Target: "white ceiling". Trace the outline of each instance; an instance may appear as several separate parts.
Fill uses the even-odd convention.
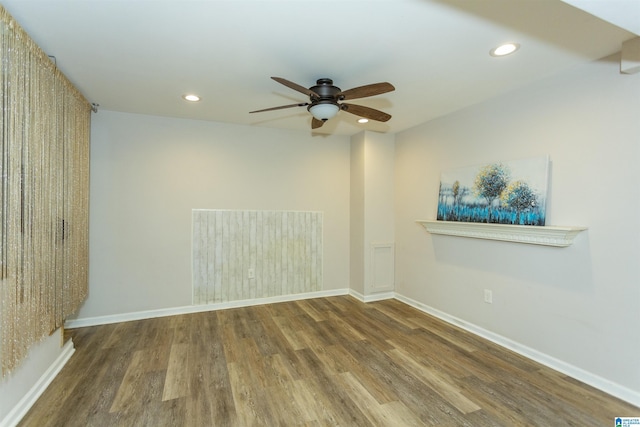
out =
[[[306,96],[270,80],[271,75],[281,77],[310,88],[318,78],[329,77],[342,89],[388,80],[397,91],[349,102],[377,108],[394,116],[388,123],[356,124],[356,117],[343,111],[319,129],[319,133],[351,135],[365,129],[395,133],[558,72],[620,51],[621,43],[636,35],[559,0],[224,0],[0,0],[6,9],[46,53],[55,57],[58,66],[91,102],[101,104],[99,109],[310,131],[310,115],[304,107],[249,114],[253,110],[307,101]],[[590,0],[610,4],[609,12],[625,7],[624,17],[640,11],[639,0]],[[490,57],[489,49],[509,40],[522,44],[517,54],[501,58]],[[181,100],[182,93],[197,92],[203,100],[192,105]]]

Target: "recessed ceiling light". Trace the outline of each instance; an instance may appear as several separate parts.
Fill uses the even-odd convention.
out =
[[[187,100],[185,101],[195,102],[200,101],[201,98],[198,96],[194,94],[185,94],[184,96],[183,94],[183,99]]]
[[[361,118],[357,120],[358,122],[359,123],[363,124],[368,122],[369,120],[365,118]]]
[[[518,50],[520,47],[520,45],[516,43],[507,43],[493,49],[490,51],[490,55],[495,57],[499,57],[511,54]]]

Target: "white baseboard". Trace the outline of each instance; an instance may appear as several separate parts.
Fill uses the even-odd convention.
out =
[[[395,298],[424,312],[463,329],[517,353],[521,355],[582,382],[636,406],[640,407],[640,393],[630,389],[565,362],[492,332],[409,298],[396,293]]]
[[[64,328],[69,329],[139,320],[177,315],[226,309],[244,307],[282,302],[331,296],[346,295],[350,293],[349,289],[339,289],[335,290],[330,290],[288,295],[246,300],[242,300],[229,302],[187,306],[118,314],[103,316],[66,320]]]
[[[365,302],[365,298],[364,294],[362,294],[352,289],[348,289],[348,295],[352,296],[362,302]]]
[[[66,364],[75,351],[73,342],[70,338],[63,347],[60,354],[28,392],[11,410],[0,423],[0,427],[15,427],[21,420],[35,403],[60,371]]]
[[[388,299],[392,299],[396,296],[394,292],[388,292],[365,295],[356,291],[352,289],[348,289],[348,294],[365,303],[379,301]]]
[[[381,293],[371,294],[364,297],[364,302],[372,302],[385,300],[390,299],[394,299],[395,297],[395,293],[393,292],[383,292],[385,293]]]

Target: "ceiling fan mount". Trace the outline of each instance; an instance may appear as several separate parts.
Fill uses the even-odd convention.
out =
[[[385,82],[366,85],[343,91],[333,84],[333,80],[328,78],[317,79],[315,86],[307,88],[280,77],[272,77],[272,79],[292,89],[305,94],[309,97],[309,102],[299,103],[253,111],[249,113],[254,113],[296,107],[307,106],[307,110],[311,113],[313,117],[311,125],[313,129],[319,128],[329,119],[333,117],[341,110],[369,119],[385,122],[390,119],[391,115],[372,108],[353,104],[339,103],[339,101],[373,96],[392,91],[396,89],[389,83]]]

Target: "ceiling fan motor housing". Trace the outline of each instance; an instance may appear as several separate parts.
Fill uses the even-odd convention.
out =
[[[319,120],[325,121],[334,116],[340,108],[338,102],[338,94],[341,93],[341,89],[333,85],[332,79],[326,78],[317,79],[316,85],[308,89],[314,93],[310,96],[311,104],[306,108],[310,113]]]
[[[312,96],[312,101],[330,101],[337,102],[337,96],[342,90],[338,87],[333,85],[333,80],[328,78],[317,79],[317,85],[308,89],[310,90],[320,97],[316,99]]]

